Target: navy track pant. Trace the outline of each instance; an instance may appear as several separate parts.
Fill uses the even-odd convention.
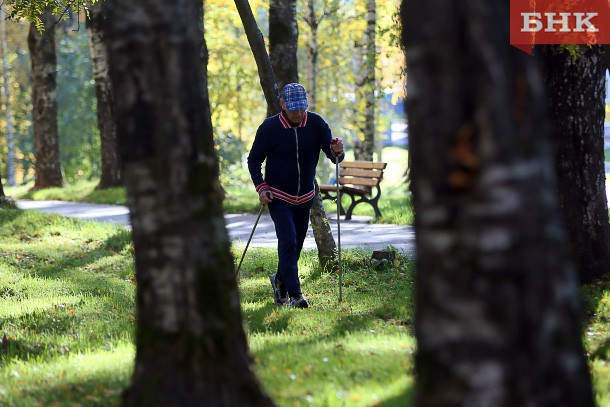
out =
[[[313,200],[298,205],[294,205],[281,200],[276,197],[272,202],[268,204],[270,215],[275,225],[276,234],[278,241],[278,263],[277,276],[280,281],[284,283],[288,292],[289,296],[297,298],[301,296],[301,291],[297,265],[306,235],[309,223],[310,210],[313,203]]]

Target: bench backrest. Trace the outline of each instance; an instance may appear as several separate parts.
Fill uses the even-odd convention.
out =
[[[339,184],[344,185],[354,185],[370,187],[378,186],[383,176],[383,171],[386,167],[388,163],[383,163],[364,161],[345,161],[340,164],[341,167],[339,175]]]

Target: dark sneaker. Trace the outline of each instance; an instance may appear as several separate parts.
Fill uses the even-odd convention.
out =
[[[296,298],[292,297],[291,299],[290,297],[290,302],[288,306],[296,308],[308,308],[308,304],[307,300],[303,297]]]
[[[286,289],[283,283],[276,279],[276,275],[271,275],[270,280],[274,293],[274,304],[280,306],[288,304],[289,300]]]

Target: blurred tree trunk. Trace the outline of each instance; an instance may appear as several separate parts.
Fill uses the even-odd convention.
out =
[[[296,0],[270,0],[269,7],[269,56],[276,79],[277,85],[280,90],[288,83],[298,82],[298,64],[297,59],[298,37],[298,29],[296,9]]]
[[[105,30],[109,47],[110,67],[124,180],[133,228],[136,267],[138,316],[136,336],[136,362],[131,386],[124,395],[124,405],[202,406],[229,406],[272,405],[272,401],[264,394],[253,372],[240,312],[240,305],[229,241],[223,218],[217,159],[214,149],[209,101],[203,92],[207,75],[206,65],[202,63],[202,2],[187,0],[175,0],[170,7],[164,0],[117,0],[110,3]]]
[[[608,213],[605,182],[604,144],[605,98],[605,66],[602,58],[603,50],[599,45],[577,47],[580,53],[579,57],[574,58],[562,46],[538,46],[543,74],[549,96],[549,110],[551,114],[552,130],[555,153],[555,169],[557,173],[559,204],[562,210],[582,283],[590,282],[610,272],[610,256],[608,242]]]
[[[354,139],[354,152],[355,160],[372,161],[375,144],[375,111],[376,99],[375,95],[376,87],[375,73],[376,59],[376,0],[366,0],[366,29],[361,50],[357,46],[357,53],[362,51],[362,55],[357,55],[358,61],[356,74],[357,82],[356,95],[358,108],[363,110],[356,113],[358,128],[360,134]]]
[[[59,138],[57,119],[56,59],[55,38],[55,19],[50,8],[45,8],[40,16],[45,31],[38,31],[34,23],[31,23],[28,38],[28,45],[30,53],[32,68],[32,97],[33,111],[32,115],[35,150],[35,189],[54,187],[61,187],[63,183],[61,168]]]
[[[279,92],[270,59],[266,49],[263,36],[258,26],[254,17],[248,0],[235,0],[236,7],[240,16],[248,41],[257,65],[261,87],[265,96],[267,107],[267,117],[273,116],[282,110],[279,100]]]
[[[567,253],[567,237],[556,198],[549,129],[538,71],[533,58],[509,46],[509,3],[481,0],[462,2],[403,0],[401,15],[408,70],[408,101],[412,188],[414,202],[417,254],[416,335],[418,346],[416,361],[416,404],[422,406],[450,405],[489,406],[594,406],[592,388],[581,339],[577,273]]]
[[[6,125],[8,158],[7,163],[7,173],[8,185],[15,186],[15,158],[14,135],[10,102],[11,94],[9,82],[9,74],[7,38],[6,21],[6,15],[4,7],[0,7],[0,21],[2,32],[2,45],[3,87]]]
[[[89,6],[89,17],[87,21],[87,28],[90,47],[90,52],[96,91],[98,127],[100,132],[101,150],[101,176],[98,188],[108,188],[122,185],[120,166],[116,136],[116,126],[113,111],[113,102],[110,78],[108,70],[108,55],[104,37],[103,27],[105,16],[104,3],[96,2]]]

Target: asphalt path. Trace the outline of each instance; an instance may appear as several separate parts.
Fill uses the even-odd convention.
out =
[[[351,248],[358,247],[375,250],[393,246],[405,255],[412,257],[415,252],[415,237],[413,227],[383,224],[370,224],[371,217],[354,216],[351,221],[340,220],[342,248]],[[106,222],[118,225],[130,226],[129,211],[125,206],[56,201],[40,201],[18,200],[18,204],[21,209],[33,210],[93,221]],[[237,244],[245,246],[256,220],[257,214],[225,214],[225,220],[227,229],[232,240]],[[277,241],[273,225],[266,208],[259,221],[249,247],[277,247]],[[317,248],[310,225],[304,245],[305,250]],[[330,217],[329,221],[333,235],[337,241],[337,222],[336,217]]]

